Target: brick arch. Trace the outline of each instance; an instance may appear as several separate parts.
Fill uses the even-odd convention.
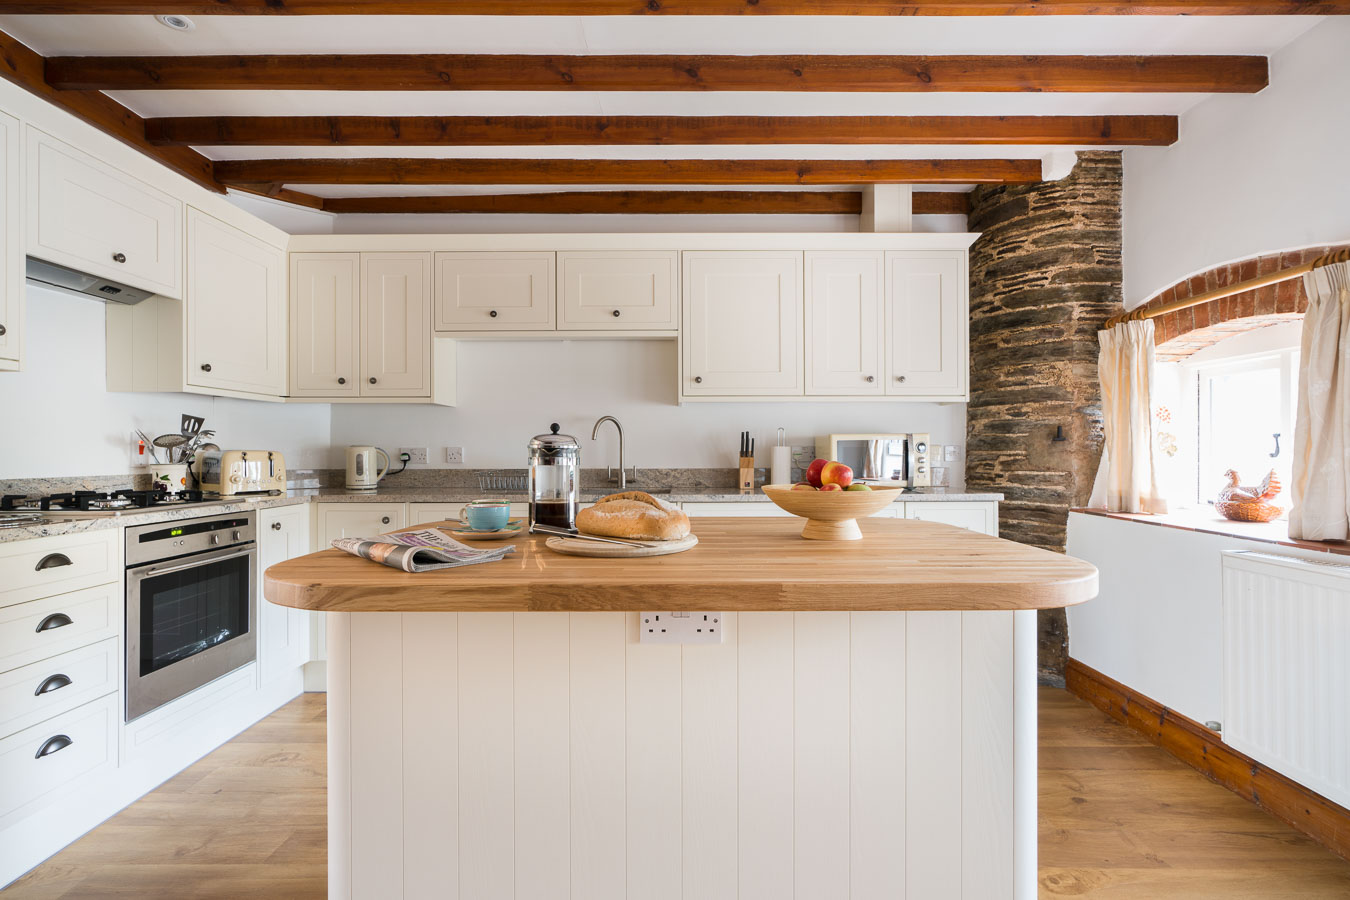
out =
[[[1178,361],[1235,334],[1267,326],[1300,319],[1308,306],[1302,278],[1281,282],[1162,315],[1154,319],[1155,327],[1156,359],[1160,362]],[[1184,279],[1151,298],[1144,306],[1156,306],[1197,295],[1252,278],[1309,262],[1326,253],[1346,248],[1342,246],[1323,246],[1266,255],[1223,265]]]

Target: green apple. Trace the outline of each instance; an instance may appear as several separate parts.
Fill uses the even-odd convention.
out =
[[[870,491],[873,489],[868,485],[856,482],[849,485],[845,490],[852,491]]]

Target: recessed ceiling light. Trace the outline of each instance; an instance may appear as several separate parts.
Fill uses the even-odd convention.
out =
[[[184,16],[168,14],[155,15],[156,20],[167,27],[177,31],[187,32],[195,29],[195,23],[190,19]]]

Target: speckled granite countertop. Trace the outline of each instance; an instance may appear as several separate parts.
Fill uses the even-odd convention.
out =
[[[290,491],[285,495],[263,496],[176,509],[161,508],[112,516],[101,516],[62,518],[59,513],[53,514],[54,520],[45,524],[0,529],[0,543],[50,536],[200,517],[232,511],[242,511],[312,502],[405,502],[446,503],[463,502],[488,496],[526,502],[526,494],[510,492],[493,492],[461,487],[420,487],[367,492],[351,492],[338,488],[321,488]],[[770,502],[762,492],[745,493],[715,489],[680,490],[655,496],[677,503],[710,502]],[[1002,501],[1003,494],[950,492],[940,488],[904,493],[902,502]],[[583,490],[582,501],[589,502],[615,491],[611,490]]]

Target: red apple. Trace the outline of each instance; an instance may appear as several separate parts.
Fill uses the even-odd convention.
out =
[[[836,491],[843,491],[843,489],[838,483],[825,483],[818,489],[823,492]]]
[[[798,491],[814,491],[818,489],[816,487],[806,482],[798,482],[792,486],[791,490]]]
[[[837,484],[841,489],[847,487],[852,483],[853,473],[851,468],[841,463],[832,461],[823,468],[819,476],[822,485]]]
[[[821,474],[822,470],[829,464],[828,460],[817,458],[809,465],[804,474],[806,481],[814,487],[820,487],[822,483]]]

